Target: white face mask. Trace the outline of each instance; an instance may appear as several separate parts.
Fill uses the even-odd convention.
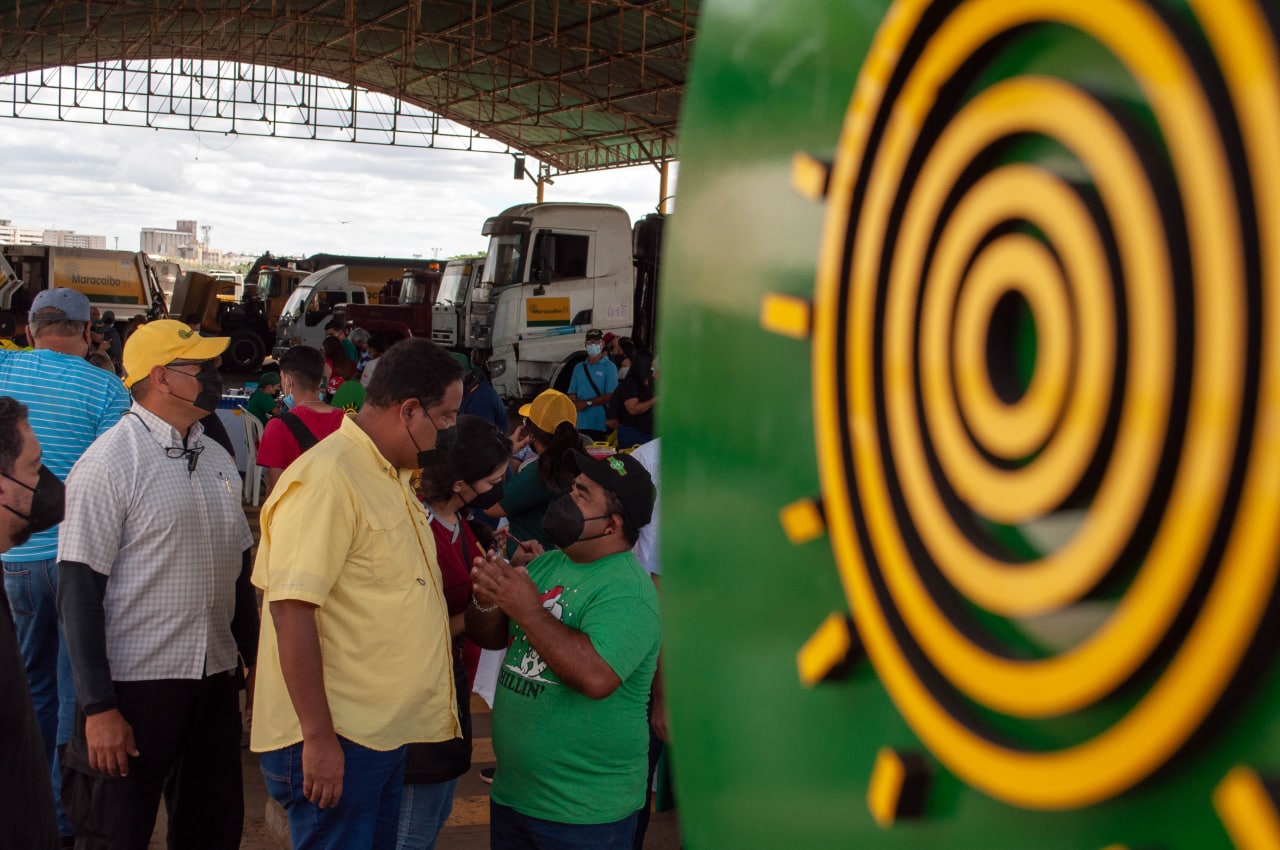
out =
[[[599,356],[602,352],[602,346],[598,344],[590,344],[586,346],[586,350],[589,356],[593,358]]]

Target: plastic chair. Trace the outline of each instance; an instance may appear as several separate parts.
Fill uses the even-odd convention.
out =
[[[246,462],[243,492],[243,500],[257,507],[261,499],[262,481],[266,469],[258,466],[256,461],[257,451],[263,435],[264,426],[254,415],[241,411],[235,411],[243,419],[246,450],[245,462]]]

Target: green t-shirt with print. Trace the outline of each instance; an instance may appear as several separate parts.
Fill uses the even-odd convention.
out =
[[[528,816],[561,823],[600,824],[621,820],[643,806],[647,773],[648,730],[647,707],[661,640],[657,589],[629,550],[588,564],[575,564],[560,550],[540,556],[527,567],[546,608],[567,626],[588,635],[596,651],[623,683],[607,698],[596,701],[563,685],[513,621],[510,629],[511,641],[500,671],[492,719],[493,740],[498,766],[491,799]]]

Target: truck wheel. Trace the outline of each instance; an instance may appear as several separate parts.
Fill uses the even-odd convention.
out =
[[[228,368],[233,371],[240,372],[251,372],[257,370],[262,364],[265,354],[265,350],[261,340],[254,334],[247,332],[239,332],[232,335],[229,346],[224,355],[224,359]]]
[[[579,363],[587,359],[584,353],[575,353],[566,360],[553,378],[551,388],[567,394],[572,380],[573,373]]]

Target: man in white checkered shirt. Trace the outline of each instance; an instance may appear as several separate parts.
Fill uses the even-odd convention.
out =
[[[67,507],[59,544],[60,607],[77,687],[77,718],[64,761],[63,798],[80,848],[147,848],[163,790],[169,804],[168,847],[194,850],[239,848],[243,819],[237,653],[252,663],[256,656],[257,610],[248,570],[252,537],[242,510],[237,466],[224,449],[204,437],[199,420],[217,408],[223,385],[215,363],[229,343],[226,338],[202,338],[180,322],[164,320],[142,325],[124,348],[125,384],[133,394],[133,408],[86,451],[67,479]]]

